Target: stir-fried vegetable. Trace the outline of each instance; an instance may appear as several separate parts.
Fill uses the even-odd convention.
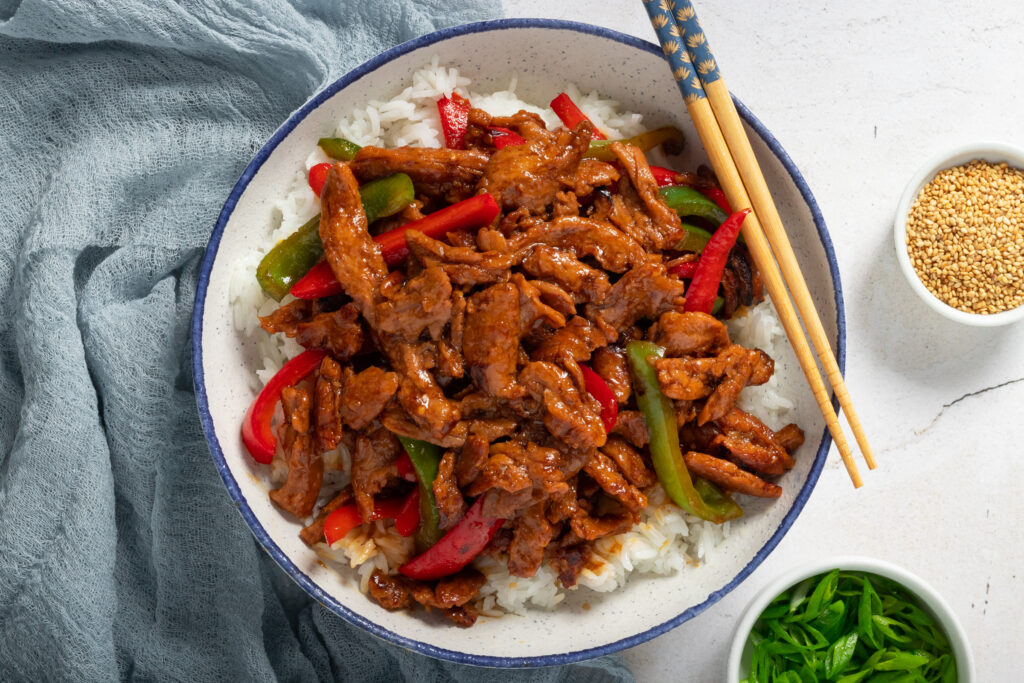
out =
[[[665,349],[651,342],[633,341],[627,344],[626,350],[634,380],[638,406],[643,416],[650,438],[649,448],[657,476],[666,493],[679,507],[703,519],[719,523],[742,516],[742,510],[727,493],[721,491],[711,483],[700,479],[694,480],[685,466],[680,448],[675,412],[672,402],[661,391],[656,372],[648,359],[652,357],[664,357]]]
[[[678,128],[666,126],[641,133],[635,136],[617,141],[622,143],[635,145],[646,152],[660,145],[667,154],[677,154],[682,150],[685,140],[683,134]],[[608,162],[615,162],[617,158],[608,146],[614,141],[604,140],[592,140],[588,149],[584,156]]]
[[[688,217],[697,217],[705,219],[717,227],[730,216],[713,201],[699,191],[692,187],[683,185],[675,185],[659,188],[659,194],[668,206],[683,218]]]
[[[421,580],[434,580],[458,572],[471,562],[487,545],[502,526],[505,520],[485,517],[482,512],[484,497],[480,496],[469,509],[463,518],[436,543],[428,550],[399,567],[399,572],[410,578]]]
[[[394,266],[405,260],[409,254],[404,234],[409,230],[417,230],[429,237],[442,238],[448,233],[471,228],[478,228],[488,224],[499,214],[500,208],[493,196],[487,193],[483,193],[437,211],[423,218],[378,235],[373,238],[381,247],[382,256],[389,266]],[[342,291],[341,285],[337,281],[327,262],[323,261],[314,266],[291,288],[290,293],[297,298],[310,299],[334,295]]]
[[[366,522],[382,519],[394,519],[396,529],[400,535],[407,537],[413,534],[419,525],[420,517],[419,501],[420,493],[418,488],[414,488],[404,498],[384,499],[375,502],[373,513],[370,519],[363,519],[358,507],[353,503],[341,507],[330,513],[324,521],[324,539],[329,546],[344,538],[353,529]]]
[[[346,139],[335,137],[319,138],[318,146],[329,156],[340,161],[351,161],[362,147]]]
[[[437,475],[440,461],[443,454],[438,446],[427,442],[406,437],[399,438],[411,462],[418,481],[420,518],[420,525],[416,537],[417,545],[424,549],[431,547],[441,538],[442,533],[439,527],[439,515],[433,490],[433,483]]]
[[[287,362],[266,384],[251,404],[242,422],[241,434],[244,445],[255,460],[262,464],[269,464],[274,457],[277,441],[272,428],[272,420],[284,388],[294,385],[311,373],[320,363],[327,353],[319,348],[305,351]]]
[[[566,128],[572,130],[582,121],[589,121],[589,119],[572,100],[567,93],[562,92],[550,102],[550,106]],[[593,140],[605,140],[606,136],[594,125],[592,137]]]
[[[453,92],[451,97],[441,97],[437,103],[446,147],[450,149],[463,149],[465,145],[465,136],[467,131],[470,108],[469,101]]]
[[[257,267],[257,281],[267,294],[279,301],[289,292],[290,288],[323,258],[323,248],[319,234],[320,215],[317,215],[288,237],[282,240],[270,250]],[[368,224],[380,218],[396,214],[414,201],[414,189],[410,176],[400,173],[366,183],[359,190]]]
[[[502,127],[490,127],[489,130],[493,144],[498,149],[508,146],[520,145],[525,143],[525,139],[510,129]]]
[[[700,254],[712,237],[712,233],[699,227],[684,223],[682,225],[687,235],[675,245],[675,249],[679,251],[691,251]]]
[[[731,215],[715,232],[704,248],[686,295],[685,311],[690,312],[698,312],[711,313],[716,295],[729,254],[738,236],[743,221],[751,209],[745,209]]]
[[[930,683],[955,683],[957,676],[956,662],[946,635],[906,589],[891,579],[868,573],[836,570],[808,579],[778,595],[762,613],[751,632],[750,639],[753,649],[748,677],[741,683],[836,681],[840,683],[915,681]]]
[[[601,406],[600,416],[607,433],[610,433],[617,421],[618,405],[615,394],[602,377],[586,365],[580,364],[580,368],[583,375],[586,390],[596,399]]]

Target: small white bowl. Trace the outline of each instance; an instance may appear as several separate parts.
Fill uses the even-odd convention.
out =
[[[1011,166],[1024,169],[1024,149],[999,142],[983,142],[957,145],[934,156],[915,173],[906,187],[897,207],[894,224],[894,238],[898,262],[910,286],[929,307],[951,320],[971,326],[992,327],[1016,322],[1024,318],[1024,306],[993,314],[983,314],[969,313],[950,306],[934,295],[921,281],[913,267],[906,246],[906,225],[911,206],[922,188],[933,179],[938,172],[979,159],[994,163],[1006,162]]]
[[[757,619],[772,600],[785,590],[805,579],[838,568],[845,571],[867,572],[895,580],[920,600],[922,608],[932,616],[948,637],[956,662],[959,683],[974,683],[974,662],[965,631],[950,606],[933,588],[918,577],[904,569],[886,561],[862,556],[839,556],[816,560],[789,570],[766,586],[753,600],[740,622],[734,635],[728,659],[726,683],[736,683],[744,679],[749,673],[749,663],[751,652],[749,646],[749,635]]]

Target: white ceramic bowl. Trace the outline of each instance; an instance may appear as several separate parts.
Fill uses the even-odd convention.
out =
[[[923,608],[931,615],[944,630],[950,642],[956,662],[959,683],[974,683],[974,669],[973,658],[966,635],[956,615],[942,597],[930,586],[917,576],[898,566],[882,560],[858,556],[840,556],[820,559],[798,566],[786,572],[770,583],[754,598],[738,625],[733,638],[727,665],[726,683],[737,683],[749,675],[749,660],[751,653],[749,635],[759,616],[773,599],[785,590],[807,578],[836,569],[873,573],[896,581],[919,599]]]
[[[921,281],[913,267],[906,246],[906,225],[911,206],[922,188],[933,179],[938,172],[979,159],[994,163],[1006,162],[1011,166],[1024,169],[1024,149],[1003,143],[993,142],[957,144],[937,154],[927,161],[912,177],[898,203],[894,224],[894,239],[898,262],[910,286],[926,305],[951,320],[971,326],[988,327],[999,326],[1016,322],[1024,318],[1024,306],[994,314],[985,315],[965,312],[950,306],[934,295]]]
[[[255,464],[245,451],[238,433],[240,422],[254,396],[249,381],[260,359],[254,342],[234,330],[227,292],[234,264],[251,248],[247,230],[268,223],[273,198],[281,196],[320,136],[333,133],[339,120],[372,98],[383,99],[401,90],[409,76],[435,55],[473,79],[474,91],[505,89],[513,73],[519,75],[518,95],[528,101],[546,103],[572,80],[586,92],[595,88],[642,114],[650,127],[672,123],[685,131],[690,142],[679,167],[692,168],[707,162],[659,46],[594,26],[555,21],[515,19],[480,23],[437,32],[394,48],[361,66],[318,94],[288,119],[254,158],[227,200],[203,260],[193,319],[194,376],[200,417],[219,473],[241,514],[265,549],[308,593],[342,617],[393,643],[429,655],[466,663],[493,666],[544,666],[586,659],[639,644],[699,614],[741,582],[776,545],[799,514],[821,471],[831,441],[797,364],[781,356],[776,366],[786,395],[791,397],[808,441],[797,454],[797,467],[783,479],[784,494],[778,501],[750,501],[746,518],[733,523],[731,536],[718,547],[711,563],[670,576],[637,576],[623,589],[607,595],[579,589],[555,610],[482,620],[466,631],[417,612],[388,612],[359,591],[353,573],[331,571],[298,539],[299,526],[277,510],[268,499],[267,467]],[[845,356],[844,318],[838,272],[827,231],[809,188],[779,144],[742,104],[739,108],[841,364]]]

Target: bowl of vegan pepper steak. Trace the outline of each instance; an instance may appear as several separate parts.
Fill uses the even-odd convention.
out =
[[[193,321],[194,370],[200,417],[217,467],[234,502],[264,548],[308,593],[348,621],[394,643],[438,658],[489,666],[540,666],[582,660],[636,645],[699,615],[748,576],[793,524],[819,476],[831,441],[739,232],[745,214],[731,210],[717,183],[658,46],[585,24],[519,18],[442,30],[387,51],[329,86],[292,115],[252,160],[226,202],[204,257]],[[831,242],[810,190],[779,143],[742,104],[738,106],[842,366],[844,355],[843,301]]]

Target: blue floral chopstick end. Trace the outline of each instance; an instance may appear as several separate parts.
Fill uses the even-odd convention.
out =
[[[706,85],[719,79],[720,75],[718,67],[703,30],[700,25],[690,0],[665,0],[665,4],[674,9],[674,18],[700,81]]]
[[[665,55],[669,62],[675,79],[687,102],[697,99],[704,99],[706,95],[692,63],[687,48],[683,43],[684,38],[673,15],[674,6],[671,0],[643,0],[644,7],[649,16]]]

